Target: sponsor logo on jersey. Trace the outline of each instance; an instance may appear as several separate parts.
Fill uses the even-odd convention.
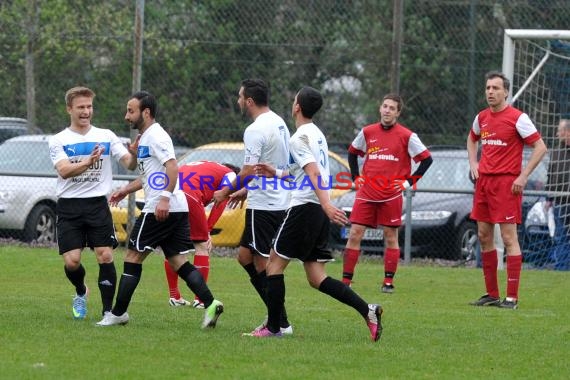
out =
[[[393,161],[399,161],[399,158],[398,158],[391,154],[379,154],[373,153],[375,154],[370,154],[368,155],[368,159],[378,160]]]
[[[139,146],[138,149],[137,154],[137,158],[147,158],[151,157],[150,152],[150,147],[148,146]]]
[[[104,148],[102,155],[109,155],[110,147],[110,142],[81,142],[76,144],[64,145],[63,148],[68,157],[87,156],[91,155],[96,145],[100,148]]]
[[[482,145],[503,146],[507,146],[507,143],[499,139],[482,139],[482,142],[481,140]]]

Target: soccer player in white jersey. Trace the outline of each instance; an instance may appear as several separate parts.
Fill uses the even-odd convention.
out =
[[[397,94],[385,94],[379,108],[380,122],[364,126],[348,148],[348,159],[352,176],[359,186],[350,217],[351,226],[343,256],[343,282],[350,285],[352,281],[354,270],[361,252],[360,247],[366,228],[376,228],[382,225],[384,236],[384,277],[380,290],[385,293],[394,293],[394,280],[400,256],[398,232],[402,222],[403,199],[402,192],[404,188],[415,183],[428,169],[432,162],[431,154],[416,134],[398,122],[403,106],[403,99]],[[359,177],[358,156],[364,156],[363,177]],[[421,163],[411,176],[411,160]]]
[[[261,79],[247,79],[242,81],[237,102],[243,115],[255,120],[246,129],[244,133],[245,154],[243,167],[231,187],[226,187],[214,193],[214,198],[218,203],[224,201],[231,193],[244,186],[247,188],[247,204],[245,229],[241,239],[238,254],[238,261],[250,277],[250,281],[266,305],[266,273],[265,269],[273,237],[284,216],[288,203],[289,192],[279,188],[276,182],[271,183],[255,177],[254,166],[260,162],[268,163],[279,170],[285,170],[289,157],[289,145],[290,133],[283,119],[269,108],[269,88]],[[286,334],[292,334],[292,329],[284,309],[282,314],[281,327]],[[257,329],[263,328],[266,322],[263,322]]]
[[[145,205],[133,228],[129,240],[128,249],[124,261],[124,269],[120,280],[114,308],[96,325],[102,326],[123,325],[129,321],[127,309],[142,274],[142,263],[154,249],[160,246],[172,268],[205,305],[205,314],[202,327],[215,327],[218,318],[223,311],[223,304],[214,298],[202,276],[195,266],[189,263],[186,254],[191,248],[188,217],[188,206],[183,192],[178,188],[178,167],[171,138],[163,128],[155,119],[157,111],[157,102],[154,96],[144,90],[132,95],[127,104],[126,121],[141,134],[137,154],[140,177],[134,181],[114,192],[109,200],[111,204],[115,204],[123,199],[128,194],[143,188],[145,196]]]
[[[332,260],[331,252],[328,246],[330,220],[341,225],[347,224],[348,220],[344,212],[333,205],[330,200],[330,174],[328,156],[328,145],[325,137],[312,120],[313,115],[321,108],[323,101],[321,94],[315,89],[310,87],[303,87],[296,95],[292,107],[292,113],[297,130],[291,138],[289,174],[295,178],[289,207],[284,220],[279,228],[272,248],[267,266],[267,291],[268,321],[265,327],[249,334],[256,337],[276,337],[284,335],[279,329],[280,314],[284,304],[285,288],[284,271],[292,258],[302,260],[309,284],[320,291],[355,309],[364,319],[370,331],[370,336],[373,341],[378,341],[382,333],[381,316],[383,312],[381,305],[367,303],[346,284],[327,275],[325,271],[325,263]],[[271,166],[264,163],[256,166],[260,174],[282,177],[283,173],[277,172]]]
[[[99,267],[98,286],[101,294],[103,313],[111,309],[116,287],[116,271],[113,260],[113,247],[117,246],[111,213],[106,199],[112,190],[112,170],[111,155],[127,168],[133,170],[136,166],[136,142],[131,153],[111,130],[98,128],[92,125],[94,91],[85,87],[75,87],[68,90],[65,95],[66,109],[70,116],[70,126],[51,138],[49,142],[50,156],[58,174],[56,192],[58,199],[56,209],[59,253],[63,257],[65,274],[76,290],[76,295],[73,300],[72,311],[74,319],[82,319],[86,318],[88,289],[85,284],[85,269],[81,262],[81,254],[84,247],[89,245],[94,251]]]

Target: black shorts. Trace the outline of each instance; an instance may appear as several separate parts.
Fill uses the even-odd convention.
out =
[[[87,246],[92,248],[97,247],[117,247],[117,242],[111,214],[107,199],[104,195],[100,197],[84,198],[59,198],[56,206],[57,224],[57,236],[59,249],[59,253],[62,254],[75,249],[82,249]]]
[[[285,259],[291,259],[295,258],[305,262],[317,261],[320,262],[326,262],[334,260],[328,247],[330,222],[320,204],[308,203],[288,209],[284,220],[277,232],[273,247],[275,252],[281,257]]]
[[[129,238],[128,248],[135,251],[142,252],[153,251],[156,247],[160,246],[164,254],[167,258],[177,254],[186,253],[191,250],[193,246],[189,236],[188,212],[171,212],[166,220],[162,222],[158,222],[155,218],[154,213],[141,213],[137,219]]]
[[[240,243],[241,246],[248,248],[255,253],[269,258],[269,254],[272,244],[273,238],[285,215],[285,210],[271,211],[262,210],[246,209],[246,217],[245,228]]]

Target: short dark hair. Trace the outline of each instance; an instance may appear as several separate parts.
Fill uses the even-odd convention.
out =
[[[510,90],[510,82],[509,80],[504,73],[497,71],[490,71],[485,74],[485,79],[486,81],[490,79],[498,78],[502,79],[504,88],[508,91]]]
[[[395,93],[387,93],[383,98],[382,102],[388,99],[393,101],[397,103],[397,109],[400,113],[404,106],[404,104],[403,100],[401,96]]]
[[[303,115],[308,118],[311,118],[319,111],[323,104],[323,98],[320,92],[314,88],[307,86],[303,86],[297,94],[297,103],[299,106]]]
[[[238,167],[232,164],[228,163],[222,163],[222,165],[232,170],[235,174],[239,174],[239,173],[241,169]]]
[[[157,113],[158,111],[158,107],[156,99],[153,95],[146,91],[138,91],[131,96],[131,99],[135,98],[140,101],[139,108],[141,112],[148,108],[152,118],[156,118]]]
[[[269,102],[270,91],[268,86],[263,80],[259,79],[246,79],[241,82],[241,86],[245,90],[243,91],[245,99],[251,98],[257,106],[267,106]]]

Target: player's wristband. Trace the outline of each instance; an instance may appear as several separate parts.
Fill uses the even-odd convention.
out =
[[[165,190],[163,191],[162,191],[160,195],[163,197],[165,197],[169,199],[171,198],[172,194],[171,192]]]
[[[276,169],[276,175],[278,178],[282,178],[283,172],[284,171],[280,169]]]

